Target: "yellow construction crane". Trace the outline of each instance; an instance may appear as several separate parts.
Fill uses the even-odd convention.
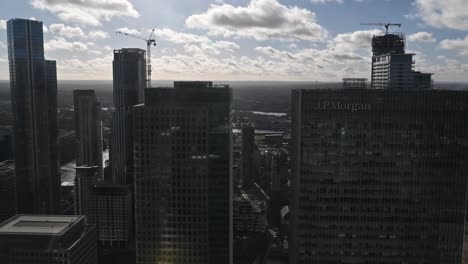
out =
[[[142,37],[133,35],[125,32],[119,31],[116,32],[116,34],[120,34],[139,39],[145,41],[147,46],[146,56],[147,70],[147,87],[150,88],[151,86],[151,75],[152,71],[151,64],[151,45],[157,46],[156,42],[154,38],[154,30],[153,28],[148,39],[146,39]]]
[[[378,22],[376,23],[362,23],[359,25],[368,25],[385,27],[386,31],[386,35],[388,34],[388,30],[390,26],[396,26],[401,27],[401,24],[397,23],[384,23]]]

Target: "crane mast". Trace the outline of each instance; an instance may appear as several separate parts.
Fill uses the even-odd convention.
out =
[[[151,77],[152,73],[151,60],[151,45],[152,45],[156,46],[156,42],[154,38],[154,29],[152,29],[152,30],[148,39],[147,39],[137,36],[127,33],[121,31],[117,31],[116,33],[139,39],[145,41],[147,46],[146,55],[146,65],[147,79],[146,77],[147,84],[147,88],[151,88]]]

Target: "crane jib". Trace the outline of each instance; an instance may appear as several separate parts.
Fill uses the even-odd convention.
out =
[[[151,63],[151,45],[152,43],[155,47],[156,46],[156,42],[154,38],[154,34],[155,30],[153,28],[148,39],[128,33],[120,31],[117,31],[116,34],[120,34],[139,39],[145,41],[147,45],[146,58],[147,81],[147,87],[150,88],[151,86],[151,76],[152,72]]]

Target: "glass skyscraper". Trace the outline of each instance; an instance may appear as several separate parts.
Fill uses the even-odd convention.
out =
[[[213,86],[211,82],[175,82],[174,88],[150,88],[145,90],[145,104],[133,107],[135,178],[135,210],[137,263],[175,263],[198,264],[232,263],[232,153],[231,110],[232,90],[227,86]]]
[[[74,103],[75,129],[76,153],[76,166],[95,166],[99,167],[99,179],[102,179],[103,170],[102,153],[103,149],[102,144],[101,110],[100,103],[96,100],[95,90],[80,90],[76,89],[73,91]]]
[[[60,181],[58,174],[57,147],[57,118],[56,114],[57,108],[56,98],[57,90],[56,69],[54,61],[46,61],[44,57],[43,34],[43,22],[21,19],[12,19],[7,22],[8,48],[12,110],[14,118],[14,142],[16,181],[19,213],[56,213],[58,208]]]
[[[145,51],[140,49],[129,48],[114,51],[113,70],[113,81],[114,111],[112,121],[111,152],[110,151],[113,183],[118,184],[133,184],[133,137],[131,111],[132,106],[143,103],[144,99],[144,91],[146,87],[146,68]]]
[[[420,91],[372,90],[356,89],[352,90],[295,90],[292,97],[292,195],[290,248],[290,263],[304,264],[309,263],[335,264],[350,263],[396,264],[407,263],[448,264],[461,262],[463,242],[468,169],[468,92],[427,90]]]
[[[251,123],[242,124],[241,130],[242,142],[242,150],[241,167],[241,171],[242,187],[246,189],[252,188],[254,183],[257,179],[256,180],[255,155],[255,126]]]

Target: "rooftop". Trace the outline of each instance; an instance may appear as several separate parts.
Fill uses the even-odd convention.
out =
[[[52,235],[57,234],[62,234],[68,229],[80,220],[83,216],[39,215],[17,215],[0,225],[0,234],[10,234],[14,233],[19,234],[48,234]]]
[[[146,52],[142,49],[136,48],[124,48],[120,49],[114,49],[114,54],[117,53],[142,53]]]

